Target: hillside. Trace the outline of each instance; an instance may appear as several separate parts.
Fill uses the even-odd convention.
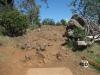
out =
[[[55,26],[43,25],[39,31],[39,29],[31,30],[32,31],[28,30],[28,31],[25,35],[13,38],[9,37],[1,37],[0,40],[0,75],[25,75],[28,69],[33,68],[38,68],[55,67],[66,67],[70,69],[72,71],[73,75],[100,75],[100,73],[98,73],[93,69],[89,67],[88,69],[82,69],[79,65],[80,60],[81,60],[79,55],[76,55],[71,49],[67,48],[61,44],[64,44],[66,38],[64,37],[63,36],[65,32],[65,27],[63,26]]]

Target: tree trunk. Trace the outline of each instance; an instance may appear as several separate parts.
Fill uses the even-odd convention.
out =
[[[100,26],[100,12],[98,15],[99,20],[98,18],[98,23]]]

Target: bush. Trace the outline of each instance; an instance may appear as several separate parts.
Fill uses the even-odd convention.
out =
[[[82,51],[87,47],[83,46],[78,46],[77,43],[78,40],[83,41],[85,40],[85,30],[83,30],[77,27],[76,26],[73,30],[73,34],[69,37],[68,41],[68,45],[73,48],[71,49],[74,51],[78,50]]]
[[[47,18],[43,20],[42,23],[44,25],[55,25],[55,21],[52,19]]]
[[[80,29],[80,28],[77,27],[75,28],[74,29],[73,37],[75,38],[79,38],[80,40],[84,40],[85,36],[85,30]]]
[[[17,11],[13,10],[14,11],[8,10],[7,11],[3,11],[5,12],[0,13],[0,29],[2,29],[1,33],[2,33],[9,36],[17,36],[21,35],[26,32],[26,30],[28,27],[28,20],[26,16],[21,14]]]

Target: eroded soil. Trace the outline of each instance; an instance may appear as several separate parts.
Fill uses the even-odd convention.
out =
[[[77,55],[71,50],[62,45],[63,43],[64,45],[66,37],[65,39],[63,36],[65,32],[65,27],[63,26],[52,26],[46,25],[48,26],[42,26],[41,30],[37,29],[29,31],[23,36],[21,36],[13,38],[9,38],[9,39],[8,43],[7,41],[1,46],[0,47],[0,75],[26,75],[28,69],[33,68],[41,68],[58,67],[66,67],[72,71],[73,75],[100,75],[96,70],[90,67],[86,69],[82,69],[79,64],[81,59],[80,60],[80,56]]]

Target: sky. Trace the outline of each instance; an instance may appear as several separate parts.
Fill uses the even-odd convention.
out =
[[[49,8],[47,8],[46,4],[45,4],[39,0],[36,0],[37,4],[41,4],[42,5],[41,8],[40,13],[40,17],[42,20],[46,18],[50,18],[55,20],[56,22],[62,20],[60,19],[64,19],[69,20],[72,14],[71,11],[70,7],[68,5],[69,2],[70,4],[71,0],[48,0],[48,2]]]
[[[46,18],[48,18],[52,19],[56,22],[62,20],[60,19],[64,19],[69,20],[72,14],[71,11],[70,6],[67,5],[70,4],[71,0],[48,0],[48,4],[49,8],[47,8],[47,5],[43,2],[40,1],[42,0],[36,0],[36,3],[39,5],[41,5],[40,12],[40,19],[42,20]],[[20,2],[20,0],[16,0],[16,4],[17,6]]]

